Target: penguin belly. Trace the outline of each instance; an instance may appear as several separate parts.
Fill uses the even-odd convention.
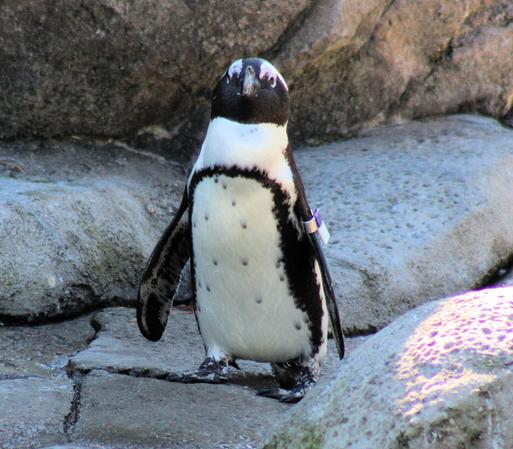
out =
[[[207,350],[214,349],[236,358],[267,362],[281,362],[309,355],[312,351],[308,315],[299,308],[291,294],[283,260],[282,241],[278,219],[273,211],[275,206],[272,191],[257,180],[248,178],[216,175],[202,179],[195,188],[191,215],[198,325]]]

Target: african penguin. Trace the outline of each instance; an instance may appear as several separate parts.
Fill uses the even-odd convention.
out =
[[[195,314],[206,352],[206,358],[197,371],[170,379],[185,382],[222,382],[227,380],[228,365],[242,359],[271,363],[281,387],[263,390],[260,394],[289,402],[297,402],[318,379],[320,367],[327,353],[328,317],[332,324],[338,347],[343,349],[343,338],[326,264],[316,238],[307,234],[304,223],[313,220],[288,140],[289,97],[287,84],[275,67],[263,59],[250,58],[234,61],[215,86],[212,97],[211,118],[201,151],[191,171],[181,205],[174,219],[159,241],[149,261],[140,286],[137,313],[139,327],[143,335],[151,340],[158,340],[163,333],[182,268],[190,257]]]

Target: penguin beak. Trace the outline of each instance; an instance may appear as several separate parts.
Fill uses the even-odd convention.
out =
[[[242,90],[242,96],[249,97],[254,95],[256,91],[260,86],[260,84],[256,76],[255,69],[251,66],[247,66],[244,77],[243,81]]]

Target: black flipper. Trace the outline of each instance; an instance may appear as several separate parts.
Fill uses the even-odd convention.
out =
[[[329,316],[338,353],[340,360],[344,357],[345,350],[344,337],[340,321],[340,318],[328,265],[323,250],[318,232],[307,234],[311,243],[316,258],[319,265],[323,281],[324,290]],[[298,196],[295,207],[295,210],[301,223],[305,223],[313,218],[312,212],[308,205],[305,192],[304,186],[292,154],[292,150],[289,144],[286,150],[286,154],[293,176],[296,189]]]
[[[149,340],[156,341],[160,339],[166,326],[173,297],[176,291],[180,278],[181,272],[191,254],[191,237],[188,214],[183,213],[187,210],[188,204],[187,192],[185,192],[178,210],[174,218],[161,237],[151,255],[139,286],[137,308],[137,320],[140,331]]]

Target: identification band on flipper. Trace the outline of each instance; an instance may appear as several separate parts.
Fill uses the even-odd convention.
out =
[[[304,227],[306,234],[313,234],[318,232],[320,238],[324,245],[328,245],[330,235],[319,209],[317,208],[311,212],[313,217],[310,220],[303,222]]]
[[[327,307],[338,354],[341,360],[344,356],[345,351],[344,344],[344,337],[341,325],[337,304],[330,274],[326,259],[320,242],[327,246],[330,235],[318,208],[314,210],[310,211],[312,215],[310,219],[303,221],[304,230],[309,236],[315,252],[317,260],[319,264],[322,277]],[[304,211],[308,211],[307,206]]]

